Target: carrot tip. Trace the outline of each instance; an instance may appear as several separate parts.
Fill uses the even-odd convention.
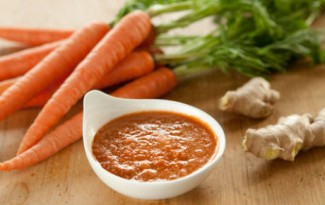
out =
[[[5,170],[5,165],[2,163],[0,163],[0,171],[5,171],[6,169]]]
[[[25,150],[24,146],[19,146],[18,151],[17,150],[16,156],[17,156],[24,152]]]

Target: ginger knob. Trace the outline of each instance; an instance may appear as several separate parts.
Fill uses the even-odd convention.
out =
[[[277,124],[258,129],[248,129],[242,143],[242,147],[244,151],[249,152],[258,157],[268,160],[279,158],[289,161],[293,161],[300,150],[307,150],[313,147],[320,146],[325,146],[325,109],[322,109],[314,120],[310,114],[298,115],[291,115],[287,117],[280,118]]]
[[[259,77],[255,77],[239,88],[235,91],[229,91],[220,99],[219,104],[219,108],[224,111],[233,112],[241,114],[249,117],[256,118],[263,118],[267,117],[272,114],[274,107],[275,102],[280,98],[279,92],[275,90],[272,90],[270,85],[268,81],[263,78]]]

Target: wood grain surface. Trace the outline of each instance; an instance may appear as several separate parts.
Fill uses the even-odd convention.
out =
[[[75,204],[82,205],[93,204],[196,204],[250,204],[288,204],[300,205],[309,204],[318,205],[325,204],[325,148],[315,148],[307,152],[301,153],[294,162],[288,162],[277,160],[270,162],[262,160],[242,151],[240,146],[243,135],[248,128],[256,128],[275,123],[279,117],[295,113],[302,114],[308,112],[314,115],[325,105],[325,65],[311,66],[304,63],[296,63],[288,72],[274,75],[269,79],[273,87],[281,92],[281,100],[277,103],[274,115],[264,120],[252,120],[238,115],[221,112],[217,107],[219,98],[227,91],[241,85],[249,79],[236,74],[225,74],[218,71],[214,71],[182,81],[175,90],[164,98],[183,102],[195,106],[207,112],[220,122],[226,134],[227,145],[224,156],[214,171],[200,186],[189,192],[178,197],[165,200],[148,201],[129,198],[115,192],[102,183],[96,176],[90,167],[86,159],[81,141],[70,146],[44,162],[24,170],[0,173],[0,205],[15,204],[33,205],[38,204]],[[50,27],[61,28],[78,28],[93,20],[110,21],[124,1],[106,0],[91,1],[87,0],[80,1],[74,0],[69,1],[61,0],[51,1],[35,0],[0,0],[0,26]],[[40,109],[26,109],[15,113],[6,119],[0,122],[0,161],[7,160],[14,156],[24,133],[38,113]],[[16,44],[0,41],[0,51],[2,55],[21,48]],[[316,26],[325,26],[325,17],[316,22]],[[201,24],[202,30],[206,29],[207,24]],[[81,104],[74,109],[80,109]]]

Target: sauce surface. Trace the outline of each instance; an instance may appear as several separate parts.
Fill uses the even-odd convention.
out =
[[[128,179],[132,179],[140,181],[148,181],[171,180],[179,178],[187,175],[198,169],[209,161],[215,152],[217,143],[216,137],[211,130],[206,124],[195,118],[177,113],[161,111],[148,111],[125,115],[107,123],[96,133],[92,146],[93,153],[96,158],[104,169],[118,176]]]

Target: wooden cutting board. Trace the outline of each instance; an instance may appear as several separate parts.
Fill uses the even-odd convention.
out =
[[[216,71],[198,76],[181,82],[175,90],[164,98],[183,102],[195,106],[207,112],[220,122],[226,134],[227,146],[224,156],[215,170],[200,186],[185,194],[171,199],[155,201],[148,201],[129,198],[119,194],[104,185],[96,176],[90,167],[86,159],[81,141],[70,146],[44,162],[24,170],[5,173],[0,173],[0,204],[24,204],[28,205],[41,204],[94,204],[230,204],[314,204],[325,204],[325,148],[316,148],[299,155],[294,162],[288,162],[277,160],[270,162],[262,160],[242,151],[240,146],[243,135],[248,128],[255,128],[275,123],[279,117],[294,113],[301,114],[308,112],[314,115],[325,105],[325,65],[309,66],[302,63],[295,65],[286,73],[274,75],[269,79],[273,87],[281,92],[281,100],[277,103],[274,115],[264,120],[252,120],[238,115],[221,112],[217,107],[219,98],[227,91],[238,87],[249,79],[235,74],[226,74]],[[13,0],[1,0],[0,5],[0,26],[52,27],[57,28],[78,28],[87,23],[94,20],[108,21],[114,16],[124,1],[105,0],[91,1],[67,1],[61,0],[53,1],[31,0],[27,1]],[[0,161],[7,160],[14,156],[22,136],[37,114],[40,109],[27,109],[18,112],[0,122]],[[18,45],[2,41],[0,48],[2,54],[16,50]],[[325,17],[317,21],[317,26],[325,26]],[[195,29],[207,29],[203,26]],[[80,109],[81,104],[74,109]]]

